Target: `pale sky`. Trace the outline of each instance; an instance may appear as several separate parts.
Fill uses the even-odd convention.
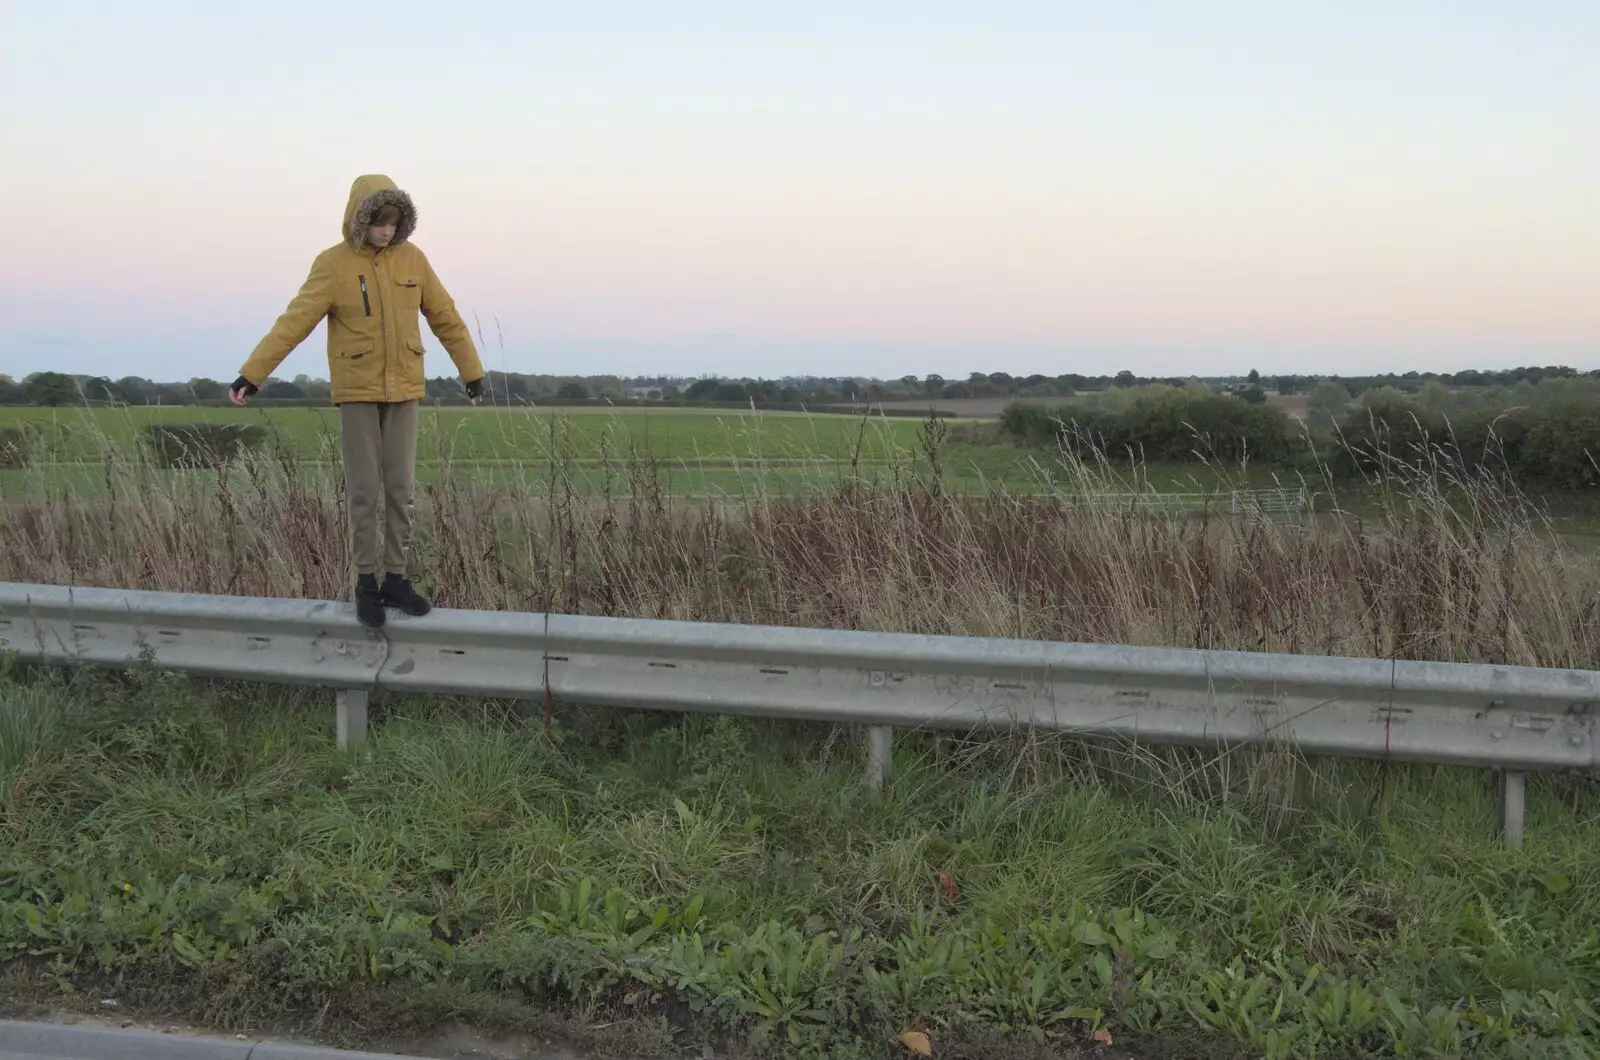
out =
[[[1600,369],[1600,1],[1486,0],[901,2],[537,2],[521,13],[500,4],[150,3],[0,4],[0,371],[231,378],[336,231],[351,179],[386,172],[418,201],[420,244],[464,311],[484,320],[486,364],[513,371],[761,375],[1047,373],[1369,372],[1561,363]],[[277,374],[328,373],[320,327]],[[428,372],[451,374],[440,352]]]

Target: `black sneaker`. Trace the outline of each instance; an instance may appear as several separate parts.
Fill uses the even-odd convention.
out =
[[[432,606],[429,600],[417,592],[408,579],[391,572],[386,575],[381,591],[381,598],[383,605],[396,608],[406,615],[417,617],[425,615],[430,611]]]
[[[358,577],[355,593],[358,621],[364,626],[371,628],[383,627],[385,621],[385,614],[382,596],[375,574],[363,574]]]

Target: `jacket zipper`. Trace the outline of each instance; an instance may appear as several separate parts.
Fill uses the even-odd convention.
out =
[[[390,363],[390,350],[386,328],[386,302],[383,292],[384,281],[378,261],[378,255],[376,253],[373,259],[375,278],[379,285],[379,298],[380,342],[384,351],[384,395],[386,403],[390,398],[389,385],[389,376],[392,367]]]
[[[365,315],[370,317],[372,314],[365,275],[358,276],[365,311]]]

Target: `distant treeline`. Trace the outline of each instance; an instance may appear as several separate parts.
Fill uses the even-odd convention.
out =
[[[972,373],[964,380],[953,380],[934,374],[887,380],[851,377],[723,378],[679,379],[664,377],[582,376],[489,372],[490,399],[496,404],[553,401],[652,401],[670,404],[778,404],[800,406],[876,404],[881,402],[1010,397],[1065,397],[1158,385],[1178,387],[1200,383],[1263,401],[1268,391],[1292,395],[1330,384],[1344,390],[1351,399],[1380,388],[1414,394],[1432,383],[1455,389],[1500,388],[1597,375],[1562,366],[1526,367],[1497,371],[1423,372],[1345,377],[1301,375],[1264,376],[1256,370],[1237,376],[1204,378],[1148,377],[1124,371],[1112,375]],[[158,382],[138,377],[106,378],[41,371],[18,382],[0,375],[0,405],[62,405],[90,403],[185,405],[224,400],[228,382],[199,377],[183,382]],[[259,397],[287,402],[327,402],[329,383],[303,375],[290,380],[270,379]],[[462,398],[461,382],[451,376],[427,380],[429,400],[448,402]]]
[[[855,405],[821,403],[813,404],[748,400],[732,402],[691,400],[683,398],[670,401],[627,398],[622,399],[550,397],[539,396],[512,403],[499,402],[500,407],[537,409],[570,408],[662,409],[667,408],[856,415],[899,418],[954,418],[959,414],[946,410],[865,404]],[[285,398],[263,399],[259,396],[251,399],[250,407],[295,408],[320,408],[329,406],[328,400]],[[457,393],[427,400],[430,406],[469,408],[471,404],[464,395]],[[230,403],[225,399],[189,403],[198,407],[225,407]]]
[[[1296,421],[1275,405],[1252,403],[1202,387],[1154,386],[1054,407],[1015,404],[1000,417],[1003,429],[1020,442],[1063,447],[1081,458],[1175,462],[1203,459],[1234,463],[1245,459],[1291,469],[1329,468],[1337,475],[1353,477],[1397,459],[1413,465],[1430,460],[1452,469],[1502,473],[1523,487],[1556,490],[1590,489],[1600,483],[1600,379],[1556,376],[1512,386],[1452,389],[1437,381],[1411,392],[1392,386],[1368,390],[1359,401],[1329,401],[1328,387],[1319,387],[1306,422]]]
[[[822,391],[815,402],[774,400],[753,396],[732,400],[706,398],[679,391],[670,397],[608,396],[580,396],[574,386],[510,395],[490,384],[490,402],[504,407],[573,408],[682,408],[801,412],[925,418],[949,418],[955,413],[915,407],[887,407],[850,401]],[[32,400],[0,400],[0,406],[82,407],[157,406],[188,407],[225,407],[230,404],[223,385],[172,387],[139,390],[118,385],[108,387],[93,379],[88,386],[68,375],[39,387],[37,377],[30,377]],[[326,384],[308,387],[272,379],[250,401],[251,407],[280,408],[328,407],[331,398]],[[458,379],[427,380],[428,403],[448,407],[467,407],[471,405]]]

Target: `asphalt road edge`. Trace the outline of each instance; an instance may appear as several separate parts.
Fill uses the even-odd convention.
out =
[[[51,1058],[62,1060],[421,1060],[396,1054],[365,1053],[311,1046],[76,1025],[0,1020],[0,1060],[27,1060]]]

